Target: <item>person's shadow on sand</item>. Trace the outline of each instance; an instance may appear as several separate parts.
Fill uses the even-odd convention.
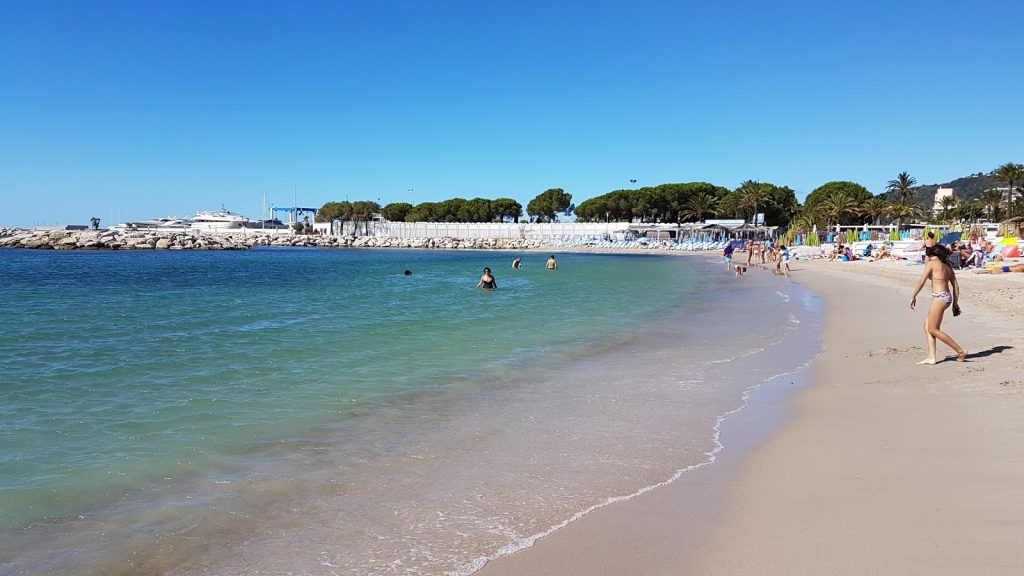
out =
[[[986,357],[996,354],[999,354],[1005,351],[1014,349],[1012,346],[1008,346],[998,345],[982,351],[969,353],[965,358],[967,360]]]

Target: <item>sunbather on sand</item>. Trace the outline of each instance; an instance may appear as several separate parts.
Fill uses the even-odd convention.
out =
[[[1019,272],[1024,273],[1024,262],[1012,265],[1005,265],[1000,267],[981,269],[974,270],[976,274],[997,274],[1015,272]]]

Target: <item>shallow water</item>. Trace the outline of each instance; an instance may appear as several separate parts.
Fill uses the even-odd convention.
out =
[[[0,569],[22,574],[218,574],[280,571],[299,574],[467,574],[487,558],[519,546],[586,509],[665,481],[681,470],[708,461],[719,416],[741,405],[743,390],[804,365],[817,351],[819,306],[814,296],[781,278],[755,272],[738,281],[720,265],[695,258],[625,255],[560,254],[558,271],[543,270],[546,254],[525,254],[523,270],[510,270],[513,253],[380,250],[263,250],[244,252],[59,252],[1,251],[0,368],[6,376],[0,396]],[[483,266],[493,267],[500,289],[490,292],[473,289]]]

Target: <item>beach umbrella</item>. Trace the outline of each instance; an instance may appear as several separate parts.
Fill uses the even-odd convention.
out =
[[[962,232],[951,232],[942,236],[942,237],[939,241],[940,244],[950,244],[958,240],[962,237]]]

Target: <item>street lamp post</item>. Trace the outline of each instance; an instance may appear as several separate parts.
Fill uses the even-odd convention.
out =
[[[631,186],[632,185],[635,189],[635,185],[637,181],[636,179],[630,179]]]

